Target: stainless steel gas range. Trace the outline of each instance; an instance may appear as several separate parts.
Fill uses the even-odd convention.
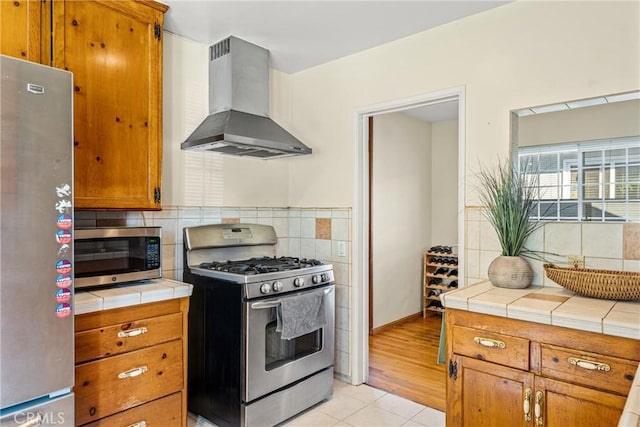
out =
[[[253,224],[218,224],[184,228],[184,281],[194,285],[189,315],[188,410],[220,426],[273,426],[332,396],[334,347],[335,293],[333,267],[317,260],[275,256],[277,237],[272,226]]]

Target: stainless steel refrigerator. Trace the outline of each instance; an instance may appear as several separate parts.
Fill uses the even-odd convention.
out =
[[[74,422],[74,399],[72,391],[74,380],[73,249],[73,164],[72,73],[0,55],[0,166],[0,247],[0,426],[72,426]]]

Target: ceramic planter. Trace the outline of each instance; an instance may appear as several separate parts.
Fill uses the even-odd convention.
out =
[[[499,256],[490,263],[488,270],[488,277],[491,283],[495,286],[505,288],[520,289],[528,287],[531,283],[533,279],[533,271],[527,260],[519,256]]]

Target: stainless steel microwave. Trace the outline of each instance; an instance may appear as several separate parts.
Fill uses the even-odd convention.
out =
[[[74,269],[75,273],[74,282],[76,289],[148,279],[161,277],[161,227],[109,227],[107,228],[76,228],[74,232]]]

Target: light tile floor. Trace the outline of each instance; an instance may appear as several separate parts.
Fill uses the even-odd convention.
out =
[[[445,413],[369,386],[365,384],[357,386],[334,380],[334,395],[332,399],[322,403],[285,422],[282,426],[291,427],[326,427],[331,426],[378,427],[393,427],[397,426],[416,427],[445,427]],[[212,425],[202,418],[197,418],[190,413],[188,427],[211,427]]]

